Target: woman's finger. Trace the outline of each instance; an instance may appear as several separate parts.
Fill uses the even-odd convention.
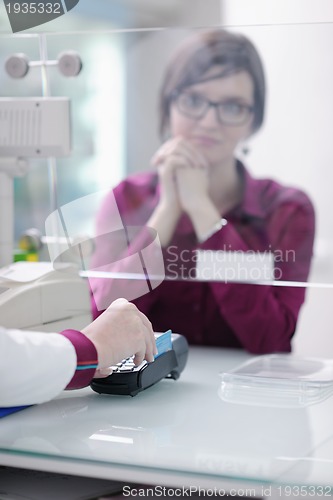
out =
[[[193,146],[190,141],[185,139],[181,137],[176,138],[171,140],[161,146],[161,147],[154,156],[152,160],[153,166],[157,166],[164,163],[167,159],[171,156],[183,157],[186,162],[193,168],[207,168],[208,163],[204,155]]]

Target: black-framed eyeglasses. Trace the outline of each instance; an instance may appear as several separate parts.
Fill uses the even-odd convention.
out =
[[[253,113],[254,108],[235,99],[228,99],[224,101],[216,102],[211,101],[199,93],[187,91],[180,91],[173,94],[172,98],[176,105],[179,112],[188,117],[195,120],[199,120],[205,116],[209,108],[213,107],[215,110],[217,118],[220,123],[225,125],[236,126],[245,125],[250,119]]]

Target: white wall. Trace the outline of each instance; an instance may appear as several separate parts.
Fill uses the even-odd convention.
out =
[[[299,24],[302,23],[333,22],[333,8],[331,0],[221,0],[222,14],[222,20],[224,25],[271,25],[295,23]]]
[[[223,24],[234,30],[247,34],[259,49],[265,64],[268,86],[267,114],[264,128],[250,143],[251,153],[246,161],[255,175],[273,177],[283,182],[300,186],[309,194],[315,204],[317,223],[315,253],[311,281],[333,283],[333,225],[331,219],[331,207],[333,176],[333,61],[332,53],[333,41],[333,2],[328,0],[222,0]],[[333,329],[331,325],[331,311],[333,307],[333,289],[308,288],[306,303],[302,310],[294,343],[295,352],[302,354],[312,354],[333,358]]]

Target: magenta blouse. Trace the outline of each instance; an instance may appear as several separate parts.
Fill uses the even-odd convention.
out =
[[[237,167],[243,182],[243,198],[240,204],[224,216],[228,223],[202,243],[198,242],[190,219],[185,213],[181,217],[171,242],[163,251],[166,278],[156,288],[150,287],[132,300],[142,312],[148,316],[155,331],[163,331],[170,328],[175,332],[185,335],[191,344],[237,348],[243,348],[252,353],[287,352],[291,350],[291,339],[295,331],[300,308],[305,298],[305,286],[277,286],[236,282],[187,280],[194,274],[196,250],[222,250],[239,253],[243,252],[261,255],[270,252],[274,257],[274,270],[276,281],[307,282],[313,249],[315,222],[314,209],[307,195],[299,189],[284,186],[271,179],[254,179],[239,161]],[[122,223],[125,228],[131,226],[144,227],[160,199],[157,174],[144,172],[130,177],[118,185],[105,199],[98,216],[96,230],[101,237],[96,237],[96,249],[90,267],[96,270],[103,263],[115,258],[112,254],[115,242],[107,228],[109,223],[114,217],[114,198],[117,205]],[[119,280],[100,278],[91,278],[93,316],[98,316],[107,304],[119,296],[126,296],[128,288],[137,286],[137,282],[132,283],[127,279]],[[138,235],[128,246],[128,253],[138,251],[143,243],[142,234],[138,230]],[[123,256],[115,257],[122,263],[121,270],[126,271]],[[151,259],[145,255],[148,266]]]

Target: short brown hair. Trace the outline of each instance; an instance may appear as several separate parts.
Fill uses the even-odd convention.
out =
[[[253,132],[259,129],[262,124],[264,116],[265,94],[266,85],[262,62],[257,50],[250,40],[243,35],[229,32],[223,29],[216,29],[208,31],[199,31],[180,45],[169,62],[166,68],[160,92],[160,132],[163,137],[169,122],[171,100],[174,94],[186,87],[202,81],[201,77],[214,65],[223,65],[224,69],[220,76],[226,76],[243,70],[248,72],[254,82],[254,117],[252,127]]]

